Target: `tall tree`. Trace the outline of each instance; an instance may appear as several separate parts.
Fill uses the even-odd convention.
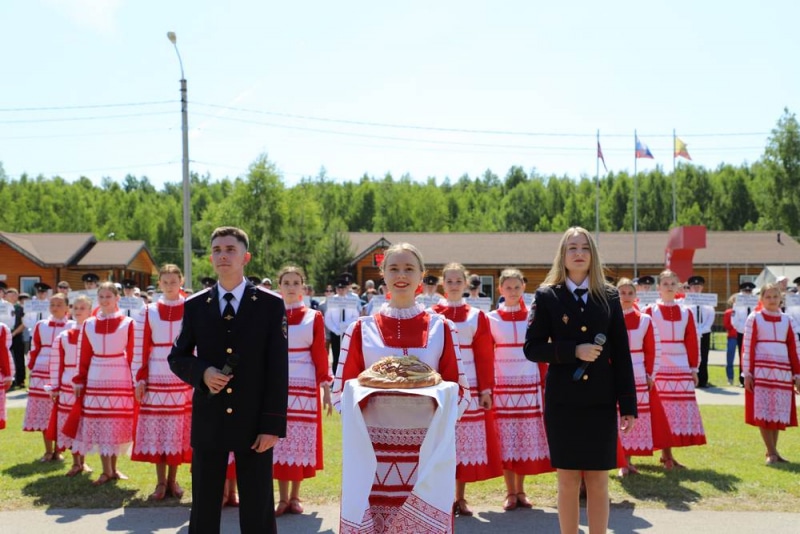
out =
[[[318,244],[315,261],[311,267],[309,273],[312,284],[318,287],[334,282],[339,273],[343,272],[353,260],[355,254],[348,236],[343,221],[335,218],[325,230],[325,234]]]
[[[773,130],[764,154],[762,158],[772,177],[771,193],[775,216],[772,222],[777,226],[773,229],[782,229],[793,235],[800,233],[800,171],[800,129],[795,114],[784,108],[784,113]]]

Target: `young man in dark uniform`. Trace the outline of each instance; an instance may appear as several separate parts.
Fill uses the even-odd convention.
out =
[[[192,472],[192,506],[189,533],[219,533],[223,490],[229,450],[234,452],[240,499],[240,528],[243,533],[277,533],[274,512],[272,473],[272,448],[280,437],[285,437],[288,390],[288,350],[286,314],[282,299],[275,293],[254,285],[244,277],[244,268],[250,259],[247,233],[235,227],[216,228],[211,237],[211,260],[219,280],[217,284],[195,294],[186,300],[182,328],[169,356],[169,364],[175,374],[194,387],[191,442],[193,449]]]

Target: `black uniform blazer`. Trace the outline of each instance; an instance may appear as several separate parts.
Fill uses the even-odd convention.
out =
[[[235,319],[226,320],[221,317],[218,289],[216,285],[186,299],[181,333],[175,341],[168,359],[171,370],[184,381],[194,387],[191,440],[192,448],[237,450],[250,448],[259,433],[285,437],[288,396],[288,348],[286,315],[283,300],[275,293],[247,282]],[[205,371],[210,365],[222,370],[230,353],[239,353],[240,359],[233,372],[233,378],[223,390],[212,397],[202,378]]]
[[[530,361],[549,363],[545,387],[546,402],[580,405],[618,403],[621,415],[637,415],[635,386],[627,332],[617,290],[607,287],[608,309],[589,295],[583,312],[575,297],[563,283],[550,287],[542,287],[537,290],[531,309],[524,348],[525,355]],[[575,357],[576,346],[585,343],[593,343],[597,333],[605,334],[607,339],[600,357],[589,365],[582,380],[574,381],[573,374],[582,362]]]

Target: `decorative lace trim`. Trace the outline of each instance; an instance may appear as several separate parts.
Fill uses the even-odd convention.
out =
[[[428,429],[426,428],[415,428],[402,429],[374,427],[368,427],[368,431],[371,441],[376,444],[380,444],[396,446],[421,446]]]
[[[305,304],[303,300],[293,303],[289,304],[285,304],[285,309],[290,310],[298,309],[304,306]]]
[[[380,314],[394,319],[410,319],[419,315],[425,311],[425,307],[420,304],[415,304],[407,308],[397,308],[390,305],[391,301],[380,308],[379,312]]]
[[[119,455],[128,451],[132,442],[132,436],[133,418],[113,418],[91,419],[84,416],[81,420],[78,431],[78,435],[73,444],[73,451],[86,455],[93,452],[97,452],[102,455]]]
[[[170,416],[164,415],[150,416],[140,415],[136,430],[136,438],[133,453],[156,455],[161,454],[171,455],[176,454],[181,454],[191,449],[190,444],[190,418],[188,414]]]
[[[508,306],[503,303],[499,308],[499,310],[507,312],[514,312],[521,311],[521,306],[518,302],[518,304],[514,306]]]
[[[500,438],[502,459],[506,461],[518,460],[522,461],[549,458],[549,450],[544,425],[541,417],[529,419],[501,419],[496,422]]]
[[[305,423],[289,419],[287,423],[286,437],[279,439],[274,448],[273,455],[273,460],[275,464],[281,463],[286,465],[309,466],[315,466],[317,462],[317,423]]]
[[[443,300],[442,303],[443,304],[448,307],[453,308],[457,308],[462,307],[466,305],[466,301],[462,298],[461,300],[456,302],[454,301],[447,300]]]
[[[486,432],[486,424],[484,420],[472,421],[467,422],[462,420],[457,423],[456,430],[456,455],[458,464],[465,465],[475,464],[476,465],[488,463]]]

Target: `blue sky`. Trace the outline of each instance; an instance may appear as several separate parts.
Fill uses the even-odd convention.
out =
[[[175,30],[188,84],[191,170],[217,178],[241,176],[260,153],[267,153],[290,185],[325,168],[330,179],[355,181],[362,175],[409,174],[415,179],[475,176],[489,168],[502,177],[511,165],[574,177],[595,175],[595,133],[599,129],[607,166],[612,170],[633,169],[634,128],[656,157],[638,162],[640,170],[660,165],[672,169],[672,130],[686,143],[695,163],[712,168],[724,162],[735,164],[757,161],[784,107],[800,111],[800,69],[795,55],[800,48],[800,2],[784,0],[756,4],[750,1],[550,2],[516,1],[298,2],[178,0],[5,0],[0,6],[3,81],[0,102],[0,162],[11,179],[21,174],[121,180],[127,173],[148,177],[157,186],[182,179],[178,59],[165,33]]]

